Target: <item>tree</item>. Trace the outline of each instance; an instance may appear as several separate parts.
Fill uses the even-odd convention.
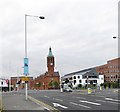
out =
[[[59,83],[57,81],[53,81],[53,85],[56,87],[59,87]]]
[[[56,81],[51,81],[49,84],[50,87],[54,88],[58,88],[59,87],[59,83]]]

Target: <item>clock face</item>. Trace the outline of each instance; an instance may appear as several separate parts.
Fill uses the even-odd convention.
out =
[[[50,63],[50,65],[53,65],[53,63]]]

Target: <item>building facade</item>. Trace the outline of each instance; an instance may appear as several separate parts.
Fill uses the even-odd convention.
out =
[[[120,80],[120,58],[115,58],[117,59],[113,59],[106,62],[108,63],[100,66],[97,66],[96,69],[99,74],[103,74],[104,76],[105,82],[119,82]]]
[[[103,75],[99,75],[96,70],[95,68],[91,68],[89,69],[82,70],[80,71],[74,72],[64,75],[61,79],[62,83],[63,82],[67,80],[70,82],[68,83],[71,83],[73,88],[77,87],[80,83],[82,86],[87,86],[91,84],[93,84],[95,86],[100,86],[101,83],[104,83],[104,76]]]
[[[8,91],[9,86],[8,88],[8,81],[10,80],[6,79],[0,78],[0,90],[3,91]]]
[[[55,72],[54,68],[55,66],[55,59],[53,54],[51,48],[49,48],[49,53],[47,57],[47,72],[45,72],[45,73],[40,75],[34,79],[35,80],[30,81],[30,85],[32,85],[30,87],[31,89],[44,90],[56,88],[56,89],[59,88],[60,79],[59,72]],[[56,83],[56,85],[53,85],[52,87],[52,83]]]
[[[10,82],[12,87],[16,90],[19,88],[20,89],[24,89],[25,87],[25,83],[26,82],[22,81],[23,76],[18,76],[20,77],[11,77],[11,82]],[[28,75],[28,89],[30,89],[30,83],[32,79],[33,81],[33,77],[29,77]]]

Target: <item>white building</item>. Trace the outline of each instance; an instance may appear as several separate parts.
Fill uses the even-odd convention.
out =
[[[77,87],[79,83],[80,84],[83,86],[90,85],[88,84],[93,84],[95,86],[100,86],[101,83],[104,83],[104,76],[102,75],[100,75],[97,73],[95,68],[92,68],[83,70],[75,72],[74,72],[64,75],[61,79],[62,81],[69,80],[70,83],[72,84],[73,88]]]
[[[0,90],[4,91],[6,89],[4,88],[8,88],[8,79],[6,79],[0,78]]]

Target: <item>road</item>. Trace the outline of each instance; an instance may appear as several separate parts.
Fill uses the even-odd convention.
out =
[[[111,89],[107,89],[109,90],[96,91],[96,92],[91,94],[87,94],[86,92],[81,90],[77,91],[69,92],[62,92],[61,94],[60,90],[28,90],[28,101],[25,100],[25,90],[19,90],[17,93],[16,91],[4,93],[3,94],[2,96],[3,98],[4,109],[9,110],[21,110],[19,109],[28,110],[43,110],[48,112],[50,110],[58,110],[55,112],[59,112],[59,111],[63,112],[67,110],[68,111],[72,111],[74,110],[75,112],[77,111],[84,110],[88,111],[89,110],[109,110],[107,111],[112,110],[117,111],[118,109],[118,105],[120,105],[120,99],[118,99],[118,91]],[[32,102],[30,101],[31,99],[32,101]]]
[[[63,110],[118,110],[118,106],[120,103],[119,98],[118,100],[118,95],[117,91],[111,90],[105,90],[101,92],[97,92],[94,94],[81,94],[81,92],[79,91],[70,92],[62,93],[58,90],[46,90],[32,91],[33,90],[29,91],[29,95],[38,100],[41,101],[62,111]]]

